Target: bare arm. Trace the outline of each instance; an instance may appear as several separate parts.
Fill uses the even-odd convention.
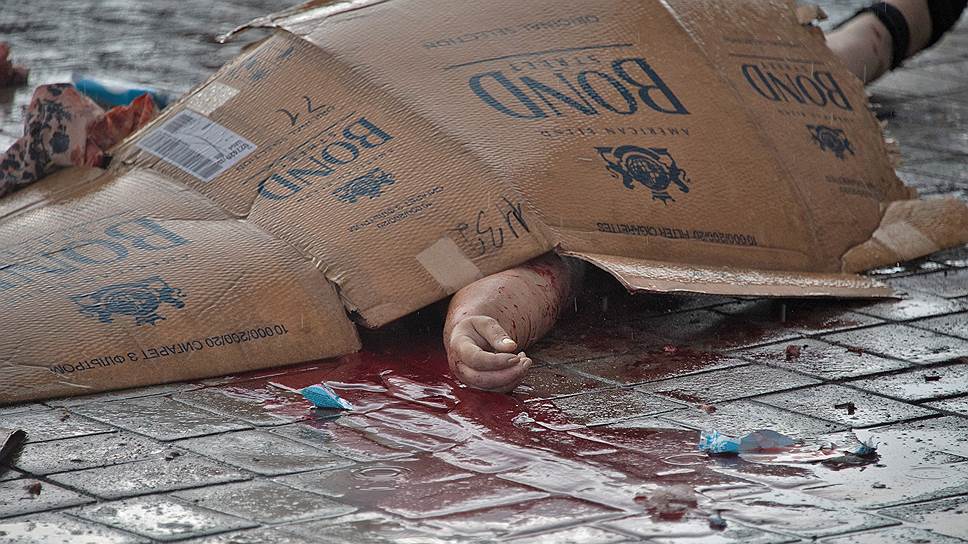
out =
[[[451,301],[444,330],[444,339],[451,370],[460,381],[476,388],[499,391],[510,391],[520,383],[531,364],[531,359],[522,351],[549,331],[555,323],[580,276],[577,265],[567,263],[555,254],[547,254],[518,267],[482,279],[457,292]]]
[[[891,69],[893,45],[891,35],[874,14],[866,13],[852,19],[827,35],[827,45],[839,56],[856,76],[866,83],[873,81]],[[903,56],[908,57],[920,51],[929,45],[932,35],[932,21],[928,4],[930,0],[887,0],[887,3],[897,8],[907,21],[910,37],[909,44]]]

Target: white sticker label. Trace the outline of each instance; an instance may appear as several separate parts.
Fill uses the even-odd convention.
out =
[[[256,145],[239,135],[199,114],[189,110],[182,110],[160,126],[152,131],[139,141],[137,146],[205,182],[209,182],[256,149]]]

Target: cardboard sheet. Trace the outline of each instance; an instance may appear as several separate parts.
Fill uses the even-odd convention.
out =
[[[683,291],[734,295],[875,297],[891,294],[885,286],[854,273],[967,241],[964,203],[923,204],[895,177],[879,125],[868,109],[862,85],[833,56],[816,32],[800,25],[792,2],[653,0],[558,0],[466,2],[450,10],[431,0],[315,2],[249,23],[278,31],[231,62],[119,147],[107,172],[70,170],[0,203],[0,323],[9,333],[0,338],[0,403],[195,378],[339,355],[359,349],[355,324],[375,328],[443,298],[474,280],[553,250],[583,258],[611,272],[633,291]]]

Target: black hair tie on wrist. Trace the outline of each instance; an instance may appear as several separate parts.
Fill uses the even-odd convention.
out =
[[[857,12],[854,17],[867,13],[874,14],[886,28],[892,39],[892,70],[900,66],[907,55],[910,43],[910,32],[908,23],[902,12],[896,7],[885,2],[879,2],[862,9]]]

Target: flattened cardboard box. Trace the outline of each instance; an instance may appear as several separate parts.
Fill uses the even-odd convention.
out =
[[[611,272],[632,290],[684,291],[763,296],[884,296],[888,288],[853,273],[966,241],[968,210],[960,201],[918,201],[893,173],[879,126],[867,107],[862,85],[841,66],[814,33],[798,24],[792,4],[746,1],[554,0],[439,3],[426,0],[317,2],[252,23],[279,31],[233,61],[117,150],[108,172],[70,170],[1,202],[0,336],[0,402],[11,402],[209,376],[340,355],[360,348],[353,321],[375,328],[448,295],[466,284],[551,250],[585,259]]]

